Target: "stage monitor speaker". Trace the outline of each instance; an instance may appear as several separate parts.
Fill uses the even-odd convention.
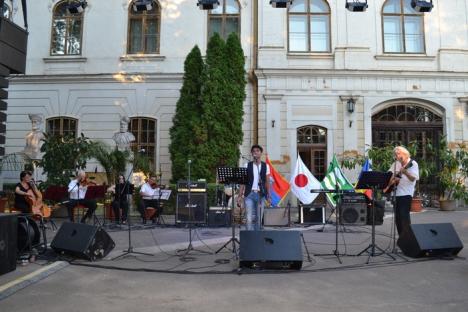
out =
[[[344,195],[342,199],[340,215],[340,220],[341,224],[346,225],[366,225],[367,221],[367,202],[364,194],[358,193]]]
[[[264,210],[264,214],[263,221],[265,226],[288,226],[289,224],[289,213],[288,208],[265,208]]]
[[[413,258],[437,256],[456,256],[463,247],[463,245],[451,223],[435,223],[433,224],[412,224],[408,230],[403,232],[399,238],[397,243],[405,255]]]
[[[206,224],[206,217],[207,197],[206,193],[191,193],[190,199],[191,203],[191,211],[189,211],[189,204],[188,193],[177,193],[176,219],[176,223],[187,223]]]
[[[0,275],[16,270],[17,244],[17,233],[18,227],[17,218],[17,214],[5,214],[1,213],[0,216]]]
[[[67,254],[74,257],[86,259],[92,261],[103,258],[115,247],[115,243],[106,231],[100,227],[78,223],[64,222],[51,243],[51,247],[56,253]]]
[[[224,227],[231,226],[231,210],[230,208],[220,207],[210,207],[208,213],[208,226],[213,227]]]
[[[249,268],[255,265],[266,268],[279,269],[290,269],[301,270],[303,254],[302,256],[301,233],[298,231],[291,231],[280,230],[276,231],[240,231],[240,260],[239,264],[241,268]]]

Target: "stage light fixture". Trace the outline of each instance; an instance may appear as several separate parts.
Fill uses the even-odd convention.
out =
[[[289,8],[290,6],[293,2],[293,0],[270,0],[270,6],[271,4],[273,8]]]
[[[197,5],[201,10],[212,10],[217,8],[220,4],[218,0],[198,0]]]
[[[137,0],[133,2],[132,6],[134,11],[137,12],[145,11],[149,11],[153,9],[153,1],[151,0]]]
[[[345,6],[349,11],[356,12],[361,12],[366,11],[366,10],[368,7],[367,0],[363,1],[357,0],[346,0],[346,4]]]
[[[73,2],[69,2],[69,3],[66,8],[67,12],[70,14],[78,14],[84,12],[84,10],[87,6],[87,2],[85,1],[77,1]]]
[[[420,0],[412,0],[411,2],[411,6],[415,11],[423,13],[425,12],[429,12],[432,10],[433,6],[432,0],[428,1]]]

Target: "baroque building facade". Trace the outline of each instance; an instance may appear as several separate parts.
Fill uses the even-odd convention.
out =
[[[270,158],[287,178],[299,153],[310,170],[320,179],[333,155],[354,152],[363,154],[368,146],[388,143],[437,142],[445,134],[449,141],[468,141],[468,8],[468,0],[434,1],[434,9],[429,13],[417,13],[410,7],[410,0],[373,0],[365,12],[346,11],[344,0],[295,0],[289,9],[274,9],[268,1],[220,0],[220,6],[212,11],[197,10],[196,1],[166,0],[154,1],[151,11],[135,12],[130,0],[88,0],[83,13],[71,14],[65,9],[69,1],[42,0],[28,2],[30,12],[27,75],[12,78],[9,91],[6,154],[23,151],[26,135],[30,130],[29,114],[39,114],[44,120],[44,131],[49,133],[76,134],[82,133],[91,138],[113,144],[112,137],[118,129],[121,116],[130,117],[129,129],[136,138],[132,148],[144,149],[163,174],[163,182],[170,179],[169,131],[182,82],[184,58],[195,44],[204,52],[211,34],[218,31],[225,39],[230,32],[237,32],[240,36],[246,59],[246,68],[249,78],[245,103],[243,155],[248,155],[250,144],[258,143],[264,146]],[[12,19],[20,18],[18,10],[12,10]]]

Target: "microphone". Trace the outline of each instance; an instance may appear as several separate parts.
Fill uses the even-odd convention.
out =
[[[144,153],[147,151],[143,148],[137,151],[140,153]]]
[[[241,158],[245,160],[250,161],[250,159],[248,157],[241,155]]]
[[[192,163],[192,160],[190,159],[188,159],[187,163],[190,164]]]

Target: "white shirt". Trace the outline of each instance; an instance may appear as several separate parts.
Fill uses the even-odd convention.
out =
[[[396,196],[406,196],[408,195],[413,196],[415,191],[415,185],[417,180],[419,180],[419,168],[417,162],[414,160],[409,160],[412,161],[412,166],[409,168],[407,168],[408,173],[415,177],[414,181],[409,180],[409,178],[403,173],[402,176],[397,187],[396,192]],[[402,166],[400,162],[396,160],[392,165],[389,171],[393,173],[401,171]]]
[[[150,196],[146,195],[147,196],[142,196],[143,199],[149,200],[154,199],[158,199],[159,193],[159,187],[158,187],[154,189],[148,183],[144,183],[146,184],[143,184],[140,190],[140,193],[143,193],[150,194]]]
[[[259,180],[260,173],[261,171],[261,167],[262,163],[261,162],[258,166],[254,161],[253,163],[253,177],[254,177],[252,186],[252,190],[260,191]],[[266,169],[266,177],[267,179],[269,174],[270,176],[270,170],[269,166],[265,164],[267,166]],[[248,166],[248,162],[244,167],[247,168]]]
[[[79,185],[79,181],[75,179],[70,182],[68,186],[69,198],[72,199],[84,199],[86,194],[87,188],[88,187]]]

